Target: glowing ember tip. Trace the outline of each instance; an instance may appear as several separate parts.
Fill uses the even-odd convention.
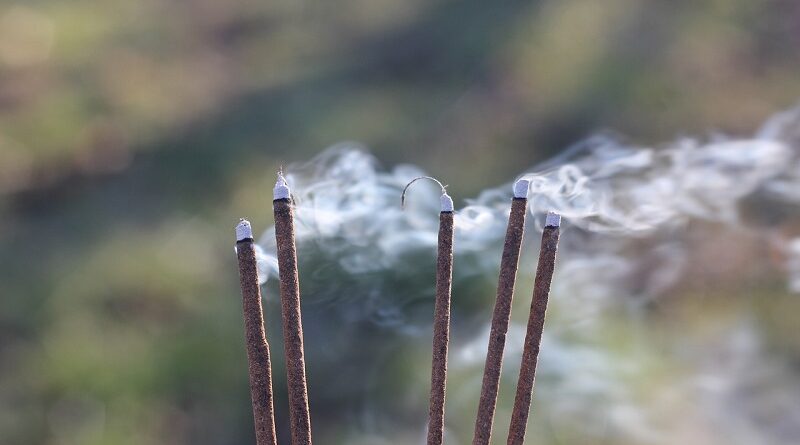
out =
[[[548,227],[559,227],[561,222],[561,215],[557,213],[553,212],[548,212],[547,216],[546,217],[545,226]]]
[[[243,218],[241,218],[235,229],[236,236],[237,242],[253,238],[252,230],[250,222]]]
[[[514,198],[527,198],[530,181],[525,179],[520,179],[515,183],[513,188],[514,192]]]
[[[444,212],[452,212],[454,209],[454,204],[452,199],[447,193],[443,193],[440,198],[441,202],[441,211]]]
[[[287,181],[285,179],[282,173],[279,173],[277,181],[275,187],[273,191],[274,196],[274,200],[283,199],[288,199],[290,196],[290,192]]]

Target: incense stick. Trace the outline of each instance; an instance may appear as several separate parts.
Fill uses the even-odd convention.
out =
[[[441,182],[431,177],[418,177],[411,181],[403,191],[400,203],[404,203],[406,191],[411,184],[420,179],[430,179],[438,183],[442,189],[441,202],[441,207],[438,238],[438,248],[433,338],[431,384],[429,408],[427,445],[439,445],[443,444],[446,387],[447,361],[449,342],[451,296],[453,264],[453,239],[454,225],[453,202]]]
[[[534,286],[533,294],[521,366],[507,444],[512,445],[523,445],[525,436],[535,378],[536,369],[544,325],[549,293],[554,270],[560,230],[560,215],[551,212],[547,215],[542,237],[539,259]]]
[[[514,192],[501,261],[496,300],[491,326],[487,353],[473,441],[473,445],[488,445],[490,441],[502,367],[503,354],[509,323],[513,295],[521,245],[524,233],[524,226],[527,207],[527,196],[529,181],[522,179],[515,183]]]
[[[274,199],[273,203],[282,309],[288,392],[290,409],[291,444],[296,445],[311,445],[311,427],[304,356],[303,338],[296,248],[294,232],[293,213],[289,187],[280,172],[274,191]]]
[[[249,222],[242,219],[236,228],[237,241],[236,246],[242,295],[246,343],[249,366],[249,377],[257,445],[276,445],[270,353],[265,331],[257,266],[252,230]]]

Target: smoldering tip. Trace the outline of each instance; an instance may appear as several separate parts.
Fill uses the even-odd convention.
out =
[[[545,227],[559,227],[561,223],[561,215],[557,213],[553,212],[548,212],[546,218],[545,223]]]
[[[288,199],[290,196],[290,190],[287,182],[284,176],[282,171],[279,171],[277,180],[273,192],[274,200],[283,199]]]
[[[515,198],[527,198],[529,189],[530,181],[526,179],[520,179],[516,181],[513,187],[514,195]]]
[[[249,239],[253,239],[253,235],[251,225],[249,221],[241,217],[240,220],[235,229],[236,236],[237,242]]]

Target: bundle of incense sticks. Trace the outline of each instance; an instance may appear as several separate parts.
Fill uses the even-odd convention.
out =
[[[514,184],[514,192],[501,261],[495,306],[491,323],[490,333],[481,391],[473,439],[473,445],[488,445],[490,442],[497,399],[504,349],[509,325],[513,294],[518,266],[520,251],[524,233],[525,220],[527,209],[527,195],[530,182],[522,178]]]
[[[292,445],[311,445],[311,427],[305,366],[297,260],[291,193],[283,176],[280,172],[274,191],[273,207],[274,211],[290,412],[291,440]],[[502,255],[495,302],[473,441],[473,445],[488,445],[491,439],[504,351],[525,224],[529,181],[522,179],[514,183],[514,191]],[[269,346],[266,339],[252,232],[249,222],[241,220],[236,230],[250,376],[251,395],[255,422],[257,445],[276,445]],[[453,203],[440,181],[424,175],[409,182],[400,197],[403,204],[408,186],[420,179],[431,179],[442,188],[437,260],[431,383],[427,444],[441,445],[443,440],[453,261],[453,234],[454,230]],[[560,230],[560,216],[551,212],[546,217],[517,389],[507,444],[521,445],[524,441],[547,305],[554,269]]]
[[[273,203],[278,258],[284,341],[290,411],[291,443],[295,445],[312,445],[311,428],[305,367],[297,259],[292,206],[290,191],[284,176],[280,173],[274,190]],[[242,219],[236,229],[237,245],[243,302],[251,390],[257,445],[276,445],[273,405],[273,397],[269,348],[266,338],[254,245],[251,224]]]

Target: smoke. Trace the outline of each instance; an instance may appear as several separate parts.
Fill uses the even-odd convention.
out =
[[[789,110],[770,119],[753,137],[739,140],[717,136],[708,141],[685,139],[660,147],[636,147],[608,135],[597,135],[575,145],[556,157],[519,173],[531,182],[528,226],[504,368],[504,385],[514,391],[539,232],[546,211],[562,213],[564,226],[539,368],[533,418],[539,418],[553,443],[604,439],[616,443],[759,443],[788,444],[800,436],[800,390],[768,395],[758,390],[767,382],[783,382],[786,387],[799,387],[783,358],[768,354],[753,320],[743,319],[720,327],[709,337],[672,335],[682,330],[652,327],[650,313],[672,295],[717,289],[723,293],[750,280],[763,280],[785,270],[790,291],[800,292],[800,236],[797,227],[800,199],[800,110]],[[340,407],[350,443],[366,443],[405,430],[408,443],[418,442],[425,422],[425,375],[430,360],[420,353],[429,342],[433,294],[439,189],[421,183],[409,193],[405,210],[400,207],[400,192],[411,179],[425,172],[409,164],[383,171],[363,147],[349,143],[332,147],[309,162],[289,167],[285,173],[296,203],[296,227],[313,402]],[[448,402],[469,406],[448,409],[449,443],[469,443],[511,193],[511,181],[468,200],[456,213],[453,336]],[[274,227],[261,236],[259,262],[264,280],[277,274]],[[387,369],[401,368],[416,376],[422,390],[410,392],[388,385]],[[503,436],[507,426],[501,401],[494,435]]]

